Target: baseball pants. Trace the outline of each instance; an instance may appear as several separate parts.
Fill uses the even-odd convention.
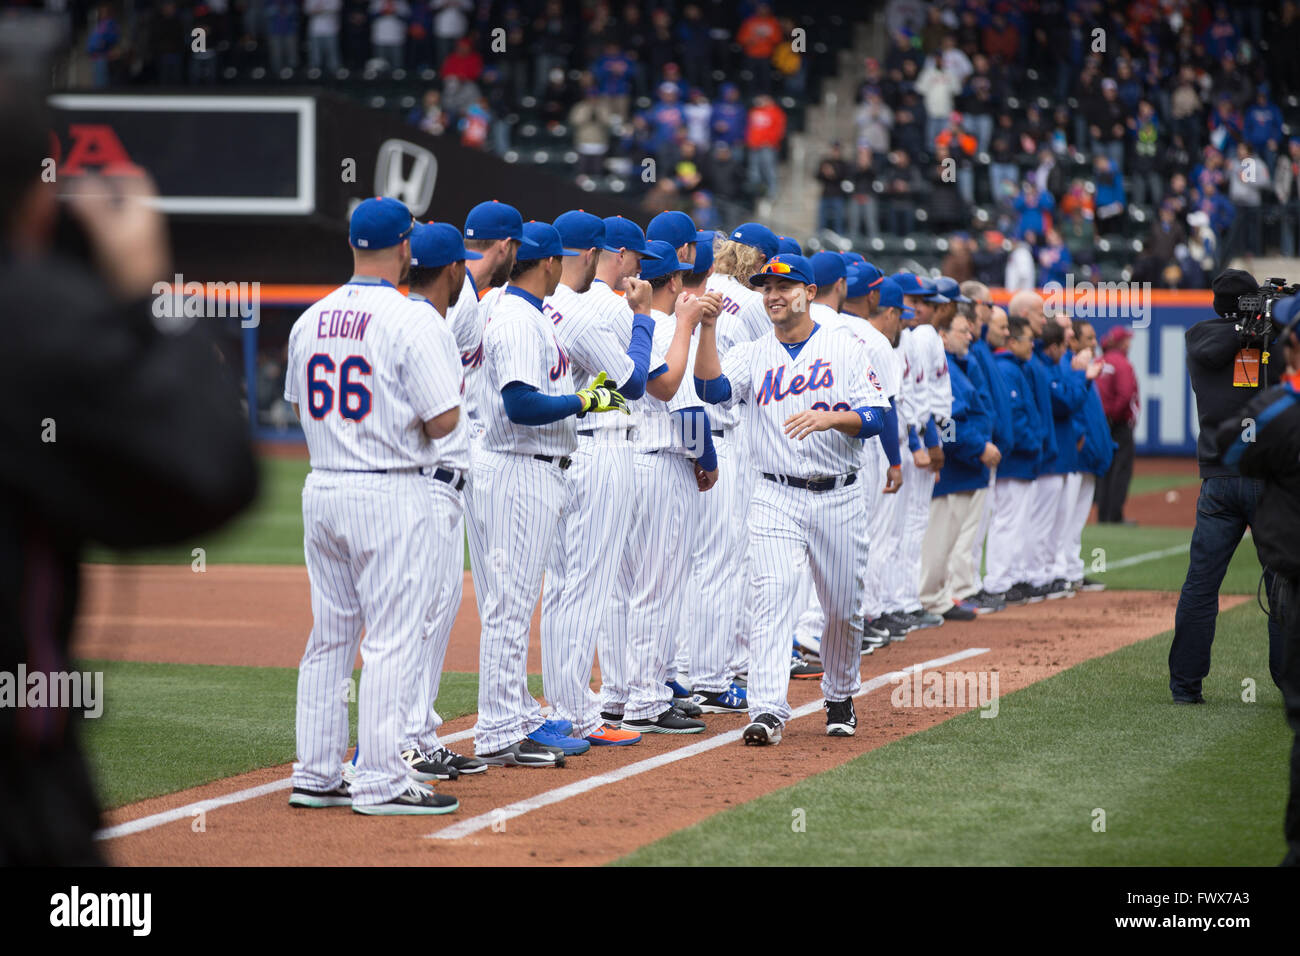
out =
[[[1073,500],[1067,505],[1064,497],[1066,476],[1062,474],[1043,474],[1034,481],[1026,529],[1032,532],[1026,540],[1032,556],[1027,563],[1025,580],[1035,587],[1041,587],[1052,582],[1058,544],[1064,532],[1067,512],[1073,511]]]
[[[467,507],[472,573],[481,622],[478,706],[474,748],[479,755],[495,753],[522,740],[545,723],[538,705],[527,689],[527,659],[531,618],[541,592],[546,566],[555,544],[569,491],[564,473],[556,464],[540,461],[527,454],[511,454],[482,450],[475,455]]]
[[[951,493],[932,498],[930,518],[922,546],[922,575],[920,599],[925,610],[941,615],[953,607],[958,565],[969,559],[971,541],[977,532],[986,489]]]
[[[748,531],[751,502],[756,480],[761,480],[752,466],[745,428],[739,427],[726,432],[720,441],[715,442],[720,464],[725,458],[735,476],[730,505],[729,531],[732,537],[735,575],[731,579],[731,596],[737,611],[735,618],[728,671],[733,674],[746,672],[749,661],[749,638],[754,621],[753,590],[751,584],[752,568],[749,554],[750,538]]]
[[[669,666],[676,653],[677,617],[688,568],[683,555],[688,552],[690,537],[687,521],[691,496],[698,493],[690,460],[677,453],[635,454],[633,498],[646,504],[637,510],[620,566],[618,589],[620,605],[626,600],[626,613],[617,618],[627,630],[627,699],[623,709],[625,720],[655,719],[671,707],[672,693],[666,682]]]
[[[402,750],[414,746],[427,752],[437,750],[440,744],[437,732],[443,721],[435,707],[452,628],[460,606],[463,590],[464,526],[464,505],[461,492],[456,491],[454,485],[428,477],[432,511],[433,599],[430,604],[422,640],[415,644],[409,679],[413,688],[413,702],[405,725]]]
[[[426,477],[414,472],[383,474],[333,473],[313,469],[303,489],[304,548],[311,589],[313,627],[299,668],[295,728],[298,759],[291,774],[293,787],[325,792],[341,784],[341,766],[348,742],[348,702],[354,663],[360,648],[363,662],[358,699],[358,766],[351,792],[355,805],[382,804],[403,793],[410,784],[408,767],[401,758],[399,743],[412,700],[409,668],[413,646],[421,641],[433,586],[433,516]]]
[[[853,625],[863,581],[860,573],[866,541],[860,491],[852,485],[823,492],[812,492],[761,479],[755,485],[750,514],[754,623],[750,636],[748,707],[751,719],[768,712],[784,723],[791,714],[787,699],[790,668],[791,634],[798,609],[794,603],[802,566],[806,558],[819,600],[827,615],[820,654],[824,669],[822,692],[827,700],[841,701],[852,697],[860,689],[860,634]]]
[[[621,626],[612,635],[605,625],[619,564],[614,556],[623,555],[628,539],[626,504],[633,493],[633,447],[625,438],[610,440],[598,435],[581,437],[566,475],[569,493],[550,558],[542,600],[541,641],[544,693],[557,718],[572,721],[576,736],[592,735],[602,724],[599,695],[591,690],[592,664],[599,647],[602,677],[609,672],[618,683],[626,653],[626,628]]]
[[[1081,580],[1084,575],[1084,564],[1081,554],[1081,537],[1091,510],[1097,477],[1090,473],[1074,472],[1067,476],[1064,507],[1068,508],[1061,542],[1058,551],[1052,577],[1073,581]]]
[[[980,508],[980,520],[971,547],[968,560],[960,561],[956,565],[952,593],[959,600],[967,599],[984,589],[981,571],[984,555],[986,541],[993,511],[997,478],[995,468],[990,470],[990,480]]]
[[[1033,490],[1033,483],[1027,480],[1008,478],[999,478],[996,486],[994,508],[989,527],[987,549],[987,570],[984,576],[984,589],[991,593],[1001,594],[1024,579],[1029,507]]]
[[[905,497],[902,503],[903,516],[902,537],[893,586],[892,610],[913,611],[921,608],[920,595],[921,551],[930,512],[930,504],[937,475],[931,470],[917,468],[909,455],[904,457],[902,464],[903,486],[899,493]]]

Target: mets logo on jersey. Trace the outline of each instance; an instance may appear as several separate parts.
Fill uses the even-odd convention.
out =
[[[875,369],[868,369],[868,374],[869,380],[874,387],[883,392],[883,387],[874,370]]]
[[[765,405],[772,401],[780,401],[790,395],[797,395],[807,391],[834,386],[834,381],[830,365],[817,358],[810,367],[807,375],[797,374],[790,381],[788,387],[783,387],[783,380],[786,366],[767,370],[761,386],[756,395],[756,404]]]
[[[566,352],[557,343],[556,346],[558,356],[556,364],[549,369],[549,377],[551,381],[557,381],[569,372],[570,362]]]
[[[461,357],[462,367],[466,369],[474,369],[478,368],[482,365],[484,358],[484,352],[481,343],[473,352],[462,352]]]

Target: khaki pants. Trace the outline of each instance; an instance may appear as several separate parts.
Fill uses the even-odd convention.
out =
[[[931,501],[929,523],[922,543],[920,600],[926,611],[941,615],[954,606],[954,589],[962,569],[969,560],[973,540],[978,530],[987,488],[952,493],[935,497]]]

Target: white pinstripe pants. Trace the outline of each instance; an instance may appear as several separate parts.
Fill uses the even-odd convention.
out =
[[[984,588],[981,571],[981,567],[987,538],[993,512],[997,479],[997,471],[994,467],[990,472],[990,479],[981,507],[980,519],[971,548],[968,559],[959,565],[953,587],[953,594],[960,601],[972,596]]]
[[[1038,588],[1052,581],[1057,552],[1057,546],[1063,535],[1067,513],[1072,513],[1074,501],[1065,499],[1066,476],[1062,474],[1042,474],[1035,480],[1028,514],[1026,546],[1031,556],[1026,563],[1026,580]]]
[[[402,749],[414,745],[426,751],[436,750],[440,746],[437,731],[444,721],[435,709],[446,654],[453,625],[460,606],[463,590],[464,526],[464,505],[461,492],[457,492],[452,485],[429,477],[427,481],[433,515],[431,547],[434,561],[432,596],[422,638],[414,647],[410,667],[413,701],[405,726]]]
[[[592,664],[599,645],[602,679],[619,681],[626,652],[626,632],[622,625],[613,632],[606,625],[611,594],[628,537],[627,503],[633,492],[633,451],[631,442],[582,437],[566,475],[570,491],[550,558],[542,601],[541,638],[544,693],[557,718],[571,721],[578,736],[593,734],[601,725],[599,696],[591,690]]]
[[[1062,507],[1066,512],[1053,570],[1053,578],[1062,578],[1068,581],[1075,581],[1083,578],[1084,564],[1081,555],[1081,536],[1092,506],[1096,477],[1093,473],[1073,472],[1067,475]]]
[[[819,601],[828,615],[820,649],[824,670],[822,690],[826,700],[846,700],[860,689],[860,633],[852,627],[862,585],[862,550],[866,547],[860,491],[855,485],[823,492],[792,488],[761,478],[755,484],[749,519],[754,614],[750,640],[748,699],[750,718],[766,712],[785,722],[791,714],[787,699],[792,631],[799,609],[795,603],[801,565],[807,560]]]
[[[527,688],[527,657],[531,616],[541,593],[546,566],[559,531],[560,515],[569,491],[564,474],[556,464],[539,461],[526,454],[506,454],[476,449],[467,506],[472,572],[481,622],[478,703],[475,749],[478,754],[493,753],[517,743],[544,723],[539,706]]]
[[[736,611],[732,621],[734,629],[727,668],[728,675],[745,671],[749,661],[748,642],[754,619],[752,577],[752,562],[750,558],[749,517],[755,482],[761,480],[753,467],[748,442],[748,433],[743,424],[726,432],[716,444],[720,467],[726,462],[734,476],[729,503],[730,510],[729,527],[732,538],[732,566],[727,573],[732,589],[730,598]]]
[[[384,803],[403,792],[410,783],[408,769],[400,755],[399,740],[414,688],[407,669],[414,645],[421,641],[433,579],[433,519],[426,478],[415,472],[390,474],[344,474],[313,471],[308,475],[303,492],[304,548],[311,589],[313,626],[298,672],[296,724],[297,757],[292,776],[292,786],[320,791],[341,785],[340,769],[348,741],[348,688],[359,646],[363,660],[358,700],[358,768],[352,791],[354,804]]]
[[[1033,491],[1033,482],[1026,480],[1011,478],[999,478],[996,486],[993,512],[988,531],[986,573],[984,577],[984,588],[991,593],[1001,594],[1024,579],[1027,551],[1028,513]]]
[[[921,608],[920,597],[921,552],[930,512],[930,504],[937,475],[932,470],[916,468],[909,453],[903,455],[902,464],[903,486],[899,493],[903,500],[899,504],[902,521],[899,552],[892,581],[890,611],[912,611]]]

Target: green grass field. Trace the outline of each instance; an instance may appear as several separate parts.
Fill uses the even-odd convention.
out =
[[[105,705],[102,717],[82,723],[102,803],[110,808],[260,768],[282,764],[294,760],[294,721],[297,669],[95,661],[80,661],[79,669],[104,672]],[[446,721],[477,710],[477,674],[444,673],[436,706]],[[350,707],[350,741],[356,741],[356,705]],[[541,675],[530,676],[530,691],[541,694]]]
[[[1275,865],[1286,851],[1281,832],[1290,744],[1279,693],[1269,678],[1263,614],[1251,604],[1220,617],[1212,672],[1205,684],[1206,706],[1174,706],[1166,690],[1169,633],[1138,643],[1001,698],[998,717],[985,720],[976,710],[883,747],[849,763],[710,818],[623,858],[621,864],[674,866],[867,865]],[[858,706],[860,729],[889,706],[889,687],[877,690]],[[1242,681],[1248,678],[1256,683],[1257,701],[1244,703]],[[796,809],[804,811],[805,832],[795,832]],[[1097,810],[1104,811],[1105,832],[1094,831]]]

